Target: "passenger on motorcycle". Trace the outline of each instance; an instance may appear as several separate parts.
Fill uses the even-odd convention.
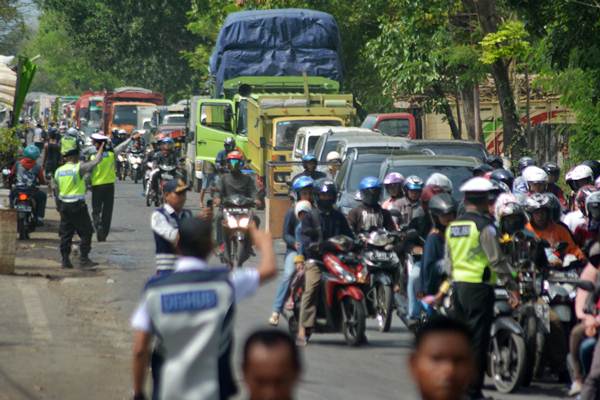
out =
[[[38,186],[46,184],[44,169],[36,162],[40,155],[40,151],[38,147],[34,145],[29,145],[24,149],[23,156],[18,162],[13,165],[10,176],[10,180],[14,182],[14,188],[11,190],[10,197],[11,204],[14,204],[18,191],[27,191],[35,201],[35,212],[38,225],[43,225],[43,221],[45,214],[47,196],[45,192],[39,190]]]
[[[522,171],[522,177],[526,184],[527,188],[527,194],[530,196],[536,193],[547,193],[548,178],[548,174],[542,169],[536,166],[529,166]]]
[[[302,163],[304,171],[296,175],[292,178],[291,183],[301,176],[307,176],[311,177],[314,181],[324,178],[326,178],[326,174],[322,172],[317,170],[318,161],[315,155],[311,153],[302,156]]]
[[[385,189],[389,196],[382,204],[382,208],[391,212],[392,218],[396,226],[396,229],[399,229],[401,224],[401,216],[400,209],[401,205],[400,201],[404,196],[403,187],[404,179],[403,175],[397,172],[390,172],[385,177],[383,183]]]
[[[515,178],[512,189],[513,193],[518,194],[527,194],[528,190],[526,182],[522,175],[523,171],[528,167],[533,166],[536,164],[534,159],[530,157],[522,157],[518,162],[518,169],[520,175]]]
[[[569,207],[563,191],[557,184],[560,177],[560,167],[556,163],[552,162],[547,162],[543,164],[542,168],[548,175],[548,180],[547,191],[555,195],[559,200],[562,208],[565,210]]]
[[[323,243],[330,238],[339,235],[354,236],[344,215],[334,207],[337,197],[337,188],[334,182],[328,179],[319,179],[314,186],[314,202],[318,209],[313,209],[310,216],[304,218],[301,224],[301,244],[306,258],[320,258],[319,250]],[[305,269],[305,289],[302,295],[300,322],[298,334],[298,345],[305,345],[315,323],[317,299],[321,276],[320,268],[314,263],[309,263]]]
[[[434,186],[438,187],[445,193],[451,194],[453,190],[453,186],[452,182],[446,175],[439,173],[435,172],[429,176],[425,183],[425,187]]]
[[[549,195],[536,193],[527,199],[526,208],[530,216],[530,221],[525,228],[534,233],[537,237],[548,242],[552,248],[556,248],[559,244],[563,242],[567,243],[566,254],[570,254],[574,255],[581,261],[585,261],[586,258],[580,247],[575,243],[567,227],[559,223],[552,221],[551,215]],[[558,267],[559,261],[553,261]]]
[[[328,172],[327,173],[329,179],[335,180],[335,179],[340,168],[342,163],[342,159],[340,155],[337,151],[331,151],[326,155],[327,168]]]
[[[397,201],[399,211],[401,216],[400,225],[408,225],[413,218],[413,214],[419,207],[421,203],[420,200],[424,185],[423,180],[419,177],[415,175],[408,176],[403,184],[403,188],[405,196]]]
[[[594,185],[593,172],[589,166],[581,164],[573,168],[566,174],[565,178],[566,182],[575,194],[581,187],[588,185]]]
[[[566,215],[563,222],[568,226],[572,233],[575,243],[583,249],[586,246],[587,242],[595,237],[595,233],[589,230],[589,217],[586,206],[588,197],[596,191],[593,185],[588,185],[579,189],[575,197],[575,202],[577,206],[577,210],[571,212]]]
[[[277,326],[279,321],[279,317],[282,311],[290,283],[291,278],[295,270],[294,263],[294,259],[299,253],[299,242],[296,238],[297,229],[299,226],[299,220],[297,216],[296,208],[289,208],[285,214],[283,226],[283,239],[286,245],[286,252],[284,260],[284,270],[278,286],[272,308],[272,314],[268,321],[270,325]],[[298,200],[296,204],[305,201],[312,202],[313,197],[312,195],[314,183],[313,179],[306,176],[302,176],[292,183],[292,189],[295,193]]]
[[[370,176],[362,179],[359,184],[360,198],[362,203],[351,210],[348,215],[348,223],[355,234],[372,231],[370,230],[383,228],[389,231],[394,231],[396,226],[389,211],[381,207],[379,203],[382,190],[382,183],[378,178]]]
[[[588,228],[589,232],[593,233],[595,237],[596,241],[600,240],[600,192],[598,191],[589,195],[586,201],[586,208],[588,219]]]

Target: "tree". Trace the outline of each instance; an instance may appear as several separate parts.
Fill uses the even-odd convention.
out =
[[[0,0],[0,55],[14,55],[20,43],[27,31],[23,14],[19,8],[19,1],[15,0]]]

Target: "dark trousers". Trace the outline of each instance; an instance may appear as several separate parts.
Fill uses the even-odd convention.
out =
[[[92,216],[95,228],[97,232],[98,240],[105,240],[110,231],[113,210],[115,185],[113,183],[95,186],[92,186]]]
[[[600,345],[596,344],[593,355],[592,363],[590,369],[589,373],[585,379],[584,384],[581,391],[581,400],[600,400]]]
[[[452,300],[456,318],[463,320],[469,327],[473,335],[472,346],[475,358],[477,374],[469,390],[469,394],[471,398],[476,398],[481,397],[485,374],[487,357],[490,339],[490,331],[493,320],[494,290],[491,285],[480,283],[455,282]]]
[[[71,252],[72,238],[76,232],[80,238],[80,253],[82,258],[86,258],[91,250],[91,241],[93,232],[93,228],[86,204],[82,200],[75,203],[69,203],[61,202],[60,213],[61,218],[59,227],[60,245],[60,249],[62,257],[67,257]]]

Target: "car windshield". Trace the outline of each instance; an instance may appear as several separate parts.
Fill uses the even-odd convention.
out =
[[[309,153],[313,153],[315,149],[315,146],[319,138],[319,136],[310,136],[308,140],[308,147],[307,152]]]
[[[114,109],[113,123],[121,125],[137,125],[137,115],[138,111],[137,106],[133,105],[117,105]]]
[[[430,175],[436,172],[446,175],[451,181],[453,185],[453,197],[457,199],[461,198],[459,190],[460,187],[464,182],[472,177],[472,167],[462,166],[436,165],[395,165],[397,166],[392,166],[382,175],[384,176],[391,172],[399,172],[405,177],[412,175],[419,176],[425,183]]]
[[[275,148],[279,150],[292,150],[298,129],[309,126],[320,125],[340,126],[342,124],[337,120],[288,120],[286,121],[280,121],[276,124],[275,131],[276,136],[275,141]]]
[[[362,179],[367,176],[376,176],[379,174],[379,170],[381,166],[382,161],[375,161],[371,162],[367,162],[361,163],[354,162],[350,167],[349,175],[347,181],[345,191],[352,192],[358,190],[359,184]]]
[[[485,160],[486,155],[481,147],[475,146],[465,146],[453,145],[435,144],[425,143],[423,144],[419,144],[411,147],[412,150],[419,151],[427,151],[427,149],[437,155],[449,155],[470,157],[474,157],[480,160]]]

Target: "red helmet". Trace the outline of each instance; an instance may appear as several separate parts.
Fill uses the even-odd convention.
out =
[[[241,152],[237,151],[233,151],[229,153],[228,153],[226,157],[227,160],[231,160],[235,159],[241,161],[243,160],[243,155]]]

